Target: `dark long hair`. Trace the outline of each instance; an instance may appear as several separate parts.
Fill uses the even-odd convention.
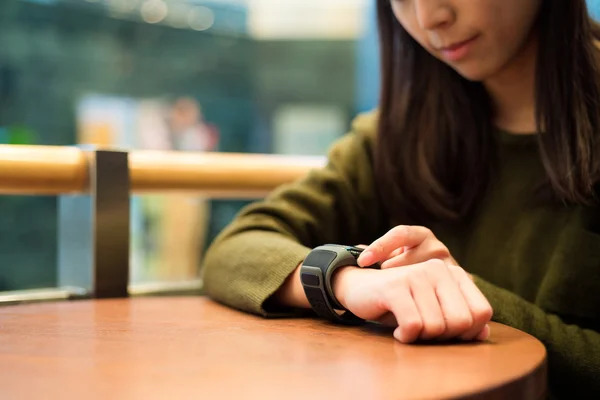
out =
[[[389,0],[377,0],[380,37],[382,78],[375,163],[376,178],[383,201],[392,215],[410,223],[446,220],[460,220],[474,209],[486,189],[493,166],[495,144],[493,132],[491,102],[481,83],[469,81],[432,56],[411,37],[394,17]],[[540,153],[547,177],[546,186],[556,199],[566,203],[589,204],[593,201],[593,187],[600,171],[600,82],[598,70],[598,52],[593,42],[598,36],[598,29],[589,16],[585,0],[545,0],[536,21],[539,37],[535,91],[537,127],[545,133],[538,136]]]

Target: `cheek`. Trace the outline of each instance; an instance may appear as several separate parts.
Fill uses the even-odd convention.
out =
[[[409,5],[402,5],[392,0],[392,8],[394,15],[396,19],[408,34],[422,46],[426,48],[426,40],[425,33],[419,28],[418,23],[416,16],[409,7]]]
[[[429,51],[428,47],[429,45],[427,38],[427,34],[423,30],[419,28],[416,18],[412,15],[408,13],[401,13],[395,9],[394,13],[397,19],[400,24],[404,29],[418,44],[424,48]]]
[[[495,62],[497,67],[501,68],[517,57],[520,53],[530,42],[535,24],[541,5],[541,0],[503,0],[501,3],[494,0],[480,0],[492,5],[486,8],[484,15],[480,15],[481,26],[487,27],[485,48],[490,49],[490,63]]]
[[[536,16],[536,10],[531,9],[519,14],[513,14],[499,15],[502,17],[496,19],[490,18],[489,29],[481,44],[477,56],[474,60],[479,64],[478,72],[479,78],[484,78],[496,73],[520,57],[531,42]]]

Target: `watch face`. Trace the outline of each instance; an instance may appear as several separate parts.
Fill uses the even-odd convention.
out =
[[[336,252],[329,250],[321,250],[317,249],[310,252],[303,264],[305,265],[318,267],[322,268],[326,268],[334,261],[337,256]]]

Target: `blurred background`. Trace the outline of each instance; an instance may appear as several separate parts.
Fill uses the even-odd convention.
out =
[[[330,144],[346,132],[353,116],[376,106],[378,94],[378,53],[373,0],[0,0],[0,144],[86,145],[95,144],[131,149],[324,155]],[[193,280],[197,278],[198,268],[205,247],[248,201],[230,201],[168,195],[132,198],[132,283]],[[54,287],[57,283],[57,197],[0,196],[0,291]],[[600,0],[588,0],[594,16],[600,15]]]
[[[372,0],[1,0],[0,5],[0,144],[29,144],[62,145],[94,144],[139,149],[324,155],[330,143],[346,132],[355,113],[374,107],[377,95],[377,51]],[[204,248],[248,201],[230,201],[171,195],[136,196],[132,201],[132,282],[182,281],[196,278]],[[57,197],[0,196],[0,291],[54,287],[57,283]]]

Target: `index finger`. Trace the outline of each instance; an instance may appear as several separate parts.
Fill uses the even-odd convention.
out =
[[[419,245],[428,238],[431,233],[430,229],[420,226],[413,226],[401,225],[391,229],[384,235],[369,245],[361,254],[358,259],[358,263],[362,266],[369,265],[385,260],[394,251],[400,247],[415,247]]]

